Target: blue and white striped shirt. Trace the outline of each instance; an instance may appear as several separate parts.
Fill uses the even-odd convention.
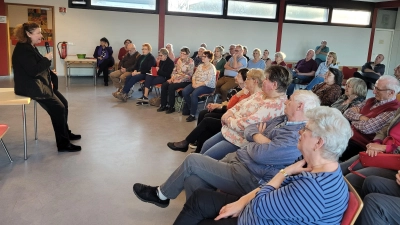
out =
[[[260,190],[255,197],[244,209],[240,215],[238,221],[238,225],[253,225],[276,224],[340,224],[344,213],[347,208],[349,197],[347,185],[343,178],[340,165],[337,170],[333,172],[325,172],[317,173],[303,172],[297,175],[287,177],[278,190],[267,184],[262,185]]]

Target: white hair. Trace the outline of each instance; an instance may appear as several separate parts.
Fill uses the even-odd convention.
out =
[[[306,90],[297,90],[293,93],[292,97],[294,101],[300,102],[304,104],[304,112],[308,112],[307,111],[316,107],[320,106],[320,100],[318,96],[314,93],[312,91]]]
[[[396,94],[400,92],[400,82],[396,77],[389,75],[383,75],[377,80],[381,80],[386,81],[386,88],[394,91]]]
[[[346,118],[342,114],[338,109],[325,106],[320,106],[309,110],[306,112],[306,116],[309,120],[308,123],[308,127],[312,132],[313,137],[320,137],[324,142],[322,148],[323,150],[321,156],[326,159],[331,160],[337,160],[342,154],[345,150],[348,144],[349,139],[352,137],[353,133],[351,129],[350,124]]]
[[[286,57],[286,54],[282,52],[277,52],[276,51],[275,56],[282,58],[283,61]]]

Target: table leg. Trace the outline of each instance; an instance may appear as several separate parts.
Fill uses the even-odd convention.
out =
[[[34,126],[35,136],[35,140],[38,140],[37,133],[37,101],[34,100]]]
[[[94,62],[93,66],[94,70],[94,86],[96,86],[97,80],[97,75],[96,71],[97,73],[96,69],[96,65]]]
[[[23,104],[22,106],[22,110],[23,126],[23,131],[24,147],[24,160],[27,160],[27,139],[26,122],[26,111],[25,104]]]

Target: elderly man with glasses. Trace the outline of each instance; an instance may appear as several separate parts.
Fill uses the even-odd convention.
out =
[[[348,146],[340,159],[341,161],[345,161],[361,152],[366,150],[366,145],[372,141],[377,131],[381,130],[386,123],[390,121],[394,117],[396,110],[400,107],[400,103],[395,99],[400,90],[400,82],[393,76],[387,75],[383,75],[376,82],[373,92],[375,97],[367,99],[362,103],[345,111],[344,116],[351,122],[353,133],[354,133],[352,137],[349,141]]]

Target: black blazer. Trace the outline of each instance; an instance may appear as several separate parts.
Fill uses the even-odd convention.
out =
[[[107,46],[109,47],[105,47],[105,51],[106,50],[109,57],[107,58],[111,60],[113,66],[115,63],[115,61],[113,57],[113,50],[111,46]],[[102,48],[102,46],[98,45],[100,46],[96,46],[93,56],[93,57],[97,59],[98,64],[99,64],[99,60],[98,58],[100,55],[98,53],[99,48]]]
[[[151,67],[153,67],[156,65],[156,61],[154,57],[151,53],[146,54],[148,55],[142,55],[138,58],[134,67],[133,71],[136,70],[136,71],[141,73],[142,74],[150,73],[151,71]]]
[[[30,97],[34,99],[43,99],[48,98],[53,96],[53,91],[51,85],[51,77],[49,68],[52,62],[47,58],[42,56],[37,49],[28,43],[22,43],[18,42],[14,50],[12,57],[12,62],[14,73],[14,88],[15,94]]]
[[[168,57],[167,58],[165,61],[160,61],[159,69],[157,73],[158,76],[161,76],[166,78],[167,80],[171,78],[171,75],[175,65],[173,61]]]

